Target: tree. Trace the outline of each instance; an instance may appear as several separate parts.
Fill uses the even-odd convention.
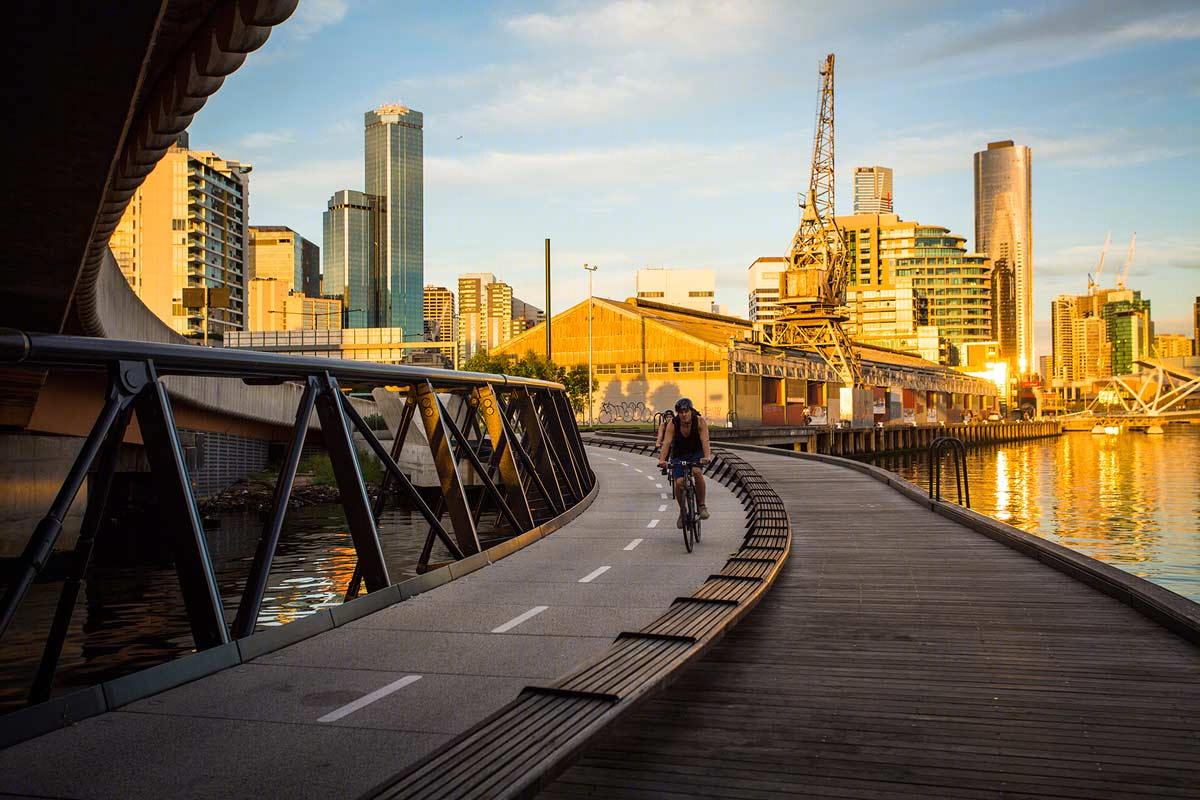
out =
[[[569,403],[574,412],[581,412],[584,408],[587,392],[587,368],[582,365],[573,366],[568,370],[546,358],[530,351],[518,359],[504,355],[490,355],[484,350],[478,350],[460,368],[465,371],[512,375],[560,383],[564,385]],[[593,378],[593,390],[599,383]]]

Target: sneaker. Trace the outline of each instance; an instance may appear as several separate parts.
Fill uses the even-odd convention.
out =
[[[683,528],[683,524],[684,516],[682,511],[677,518],[676,526],[679,530]]]
[[[700,505],[698,511],[698,515],[701,520],[709,519],[709,513],[705,505]]]

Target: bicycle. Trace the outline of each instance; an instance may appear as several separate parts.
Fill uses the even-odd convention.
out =
[[[683,468],[683,532],[685,547],[689,553],[693,551],[694,543],[698,543],[701,538],[701,522],[696,495],[695,484],[692,468],[704,466],[698,461],[685,461],[677,459],[672,459],[672,465],[677,465]]]

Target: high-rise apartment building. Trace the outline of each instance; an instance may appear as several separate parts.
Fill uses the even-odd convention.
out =
[[[904,223],[894,214],[878,214],[871,213],[835,217],[835,221],[843,232],[846,244],[846,264],[849,286],[893,287],[895,283],[890,271],[890,262],[885,266],[881,238],[882,231],[890,231],[900,226],[908,228],[914,227],[916,223]],[[889,245],[894,245],[896,240],[889,240]]]
[[[248,278],[274,278],[287,284],[288,290],[314,298],[320,296],[320,248],[286,226],[250,226],[249,231]]]
[[[189,150],[186,132],[174,143],[136,191],[109,243],[119,266],[136,294],[161,320],[186,337],[219,341],[226,332],[245,327],[247,232],[250,165],[220,157],[211,152]],[[185,287],[229,290],[229,307],[203,309],[183,306]]]
[[[1193,344],[1192,340],[1183,334],[1155,334],[1151,354],[1152,358],[1172,358],[1192,355]]]
[[[989,143],[986,150],[974,154],[975,242],[977,252],[988,254],[994,263],[1003,260],[1012,272],[1015,300],[1013,327],[1016,334],[1016,352],[1000,353],[1021,371],[1026,372],[1034,367],[1033,288],[1031,192],[1031,157],[1029,147],[1016,145],[1010,140]],[[1003,331],[1009,324],[1002,320],[999,327]]]
[[[1107,336],[1111,346],[1111,374],[1116,375],[1126,375],[1134,372],[1134,362],[1150,356],[1150,346],[1154,336],[1150,300],[1142,300],[1140,291],[1119,290],[1108,293],[1108,302],[1101,308],[1100,315],[1105,323]]]
[[[929,298],[909,287],[884,289],[872,287],[848,287],[847,292],[848,319],[842,325],[848,337],[857,342],[908,352],[935,363],[941,363],[947,356],[945,344],[942,340],[937,326],[929,324]]]
[[[687,308],[698,311],[711,312],[715,301],[715,270],[706,268],[696,269],[670,269],[661,267],[639,269],[636,274],[636,298]]]
[[[340,190],[332,196],[323,215],[324,270],[321,292],[322,296],[340,299],[343,305],[344,327],[355,328],[391,327],[384,324],[386,317],[385,285],[381,272],[382,262],[378,256],[378,240],[375,236],[381,225],[382,205],[378,198],[353,190]]]
[[[423,336],[423,114],[393,103],[365,113],[365,193],[382,199],[382,228],[379,234],[379,254],[386,283],[384,291],[386,326],[403,328],[405,341],[420,341]]]
[[[516,336],[544,321],[545,317],[544,311],[514,296],[511,303],[512,336]]]
[[[489,349],[487,337],[487,320],[489,316],[487,287],[497,281],[493,273],[469,273],[460,276],[458,280],[458,342],[460,363],[464,362],[480,349]]]
[[[429,341],[451,340],[454,336],[454,293],[444,287],[428,285],[424,287],[423,305],[425,339]]]
[[[853,214],[891,214],[893,210],[893,195],[892,191],[893,169],[880,166],[870,166],[868,167],[855,167],[853,175],[854,184],[853,207]]]
[[[250,331],[275,331],[337,329],[342,327],[342,310],[341,301],[335,298],[314,297],[289,290],[289,281],[272,277],[265,278],[259,277],[248,280],[246,323],[246,329]]]
[[[1056,385],[1066,387],[1107,377],[1111,374],[1111,348],[1105,322],[1099,315],[1098,310],[1103,304],[1102,299],[1094,295],[1059,295],[1051,303],[1051,334],[1052,338],[1051,373],[1048,377]]]
[[[939,363],[958,364],[960,346],[969,341],[984,341],[992,339],[992,265],[984,254],[966,252],[964,238],[950,232],[947,228],[900,220],[896,215],[871,213],[834,217],[846,239],[848,279],[847,302],[855,338],[929,357],[935,353]],[[855,327],[855,321],[870,322],[869,331]],[[856,308],[859,302],[867,302],[868,308]],[[932,325],[939,330],[918,331]]]
[[[779,305],[781,284],[780,275],[787,267],[787,259],[783,257],[760,257],[750,265],[748,275],[748,317],[755,330],[761,331],[778,317],[780,313]]]
[[[881,248],[884,252],[885,270],[894,275],[896,289],[912,288],[914,294],[927,298],[929,303],[929,325],[935,325],[948,344],[945,363],[953,366],[959,363],[961,345],[970,341],[989,341],[992,336],[992,265],[986,255],[966,251],[964,238],[943,227],[907,223],[881,233]]]

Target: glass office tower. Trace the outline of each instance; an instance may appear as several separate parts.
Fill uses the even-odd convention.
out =
[[[332,196],[323,215],[323,246],[325,258],[321,292],[322,296],[340,298],[343,304],[343,327],[389,327],[381,321],[384,295],[376,249],[374,230],[382,213],[379,199],[354,190],[340,190]]]
[[[1031,159],[1029,147],[1015,146],[1011,140],[988,143],[987,150],[974,154],[975,238],[977,252],[987,254],[995,264],[1003,259],[1011,271],[1015,289],[1014,320],[998,320],[999,327],[1002,331],[1010,326],[1016,331],[1016,352],[1001,352],[1001,356],[1025,373],[1035,367],[1033,347],[1034,338],[1033,319],[1031,185]]]
[[[423,310],[423,114],[399,105],[384,105],[365,114],[365,194],[380,198],[382,209],[382,227],[379,244],[382,273],[385,279],[380,327],[402,327],[405,341],[420,341],[424,336]]]

